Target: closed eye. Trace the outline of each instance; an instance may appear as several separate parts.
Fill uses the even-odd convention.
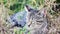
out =
[[[38,15],[41,15],[41,13],[38,13]]]
[[[44,22],[42,21],[36,21],[39,22]]]

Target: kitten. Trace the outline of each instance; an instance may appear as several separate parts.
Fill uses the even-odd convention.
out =
[[[39,31],[40,32],[44,30],[45,30],[45,29],[47,26],[46,14],[46,10],[47,9],[43,8],[39,10],[33,8],[28,5],[25,5],[25,11],[19,12],[11,16],[9,20],[13,26],[14,28],[15,26],[23,28],[25,25],[26,29],[31,30],[31,32]],[[32,34],[33,34],[33,33],[32,32]]]

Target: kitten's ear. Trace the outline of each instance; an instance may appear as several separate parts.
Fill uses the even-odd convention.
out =
[[[28,5],[24,5],[26,6],[24,7],[26,11],[30,12],[32,9],[33,8]]]
[[[46,18],[47,11],[46,8],[43,8],[39,10]]]

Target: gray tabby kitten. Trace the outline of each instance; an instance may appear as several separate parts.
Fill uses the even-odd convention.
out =
[[[47,27],[46,29],[47,25],[46,14],[46,8],[43,8],[39,10],[35,9],[34,9],[28,5],[25,5],[25,10],[27,11],[19,12],[17,13],[12,16],[8,21],[12,23],[12,26],[23,27],[21,28],[26,27],[26,29],[30,31],[31,33],[32,34],[46,34],[46,31]],[[21,16],[21,19],[18,18],[18,15],[20,17]],[[24,15],[21,15],[22,13]],[[26,17],[26,18],[25,19],[25,17]]]
[[[46,29],[47,25],[46,12],[46,8],[43,8],[39,10],[31,8],[31,7],[27,5],[26,4],[25,9],[28,13],[27,14],[27,23],[25,27],[29,30],[30,30],[31,34],[46,34],[46,31],[47,27]]]

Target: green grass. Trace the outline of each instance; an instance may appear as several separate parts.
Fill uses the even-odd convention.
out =
[[[14,30],[15,34],[25,34],[26,30],[27,31],[24,27],[23,29],[15,30],[17,29]],[[26,33],[29,34],[30,34],[30,32]]]
[[[10,1],[6,0],[2,0],[3,4],[4,2],[5,7],[11,9],[9,10],[13,10],[11,11],[13,12],[8,14],[12,15],[12,13],[16,13],[22,10],[24,10],[24,5],[27,4],[28,4],[36,8],[40,6],[42,4],[44,4],[44,0],[8,0]],[[9,7],[9,5],[10,5],[10,6]]]

